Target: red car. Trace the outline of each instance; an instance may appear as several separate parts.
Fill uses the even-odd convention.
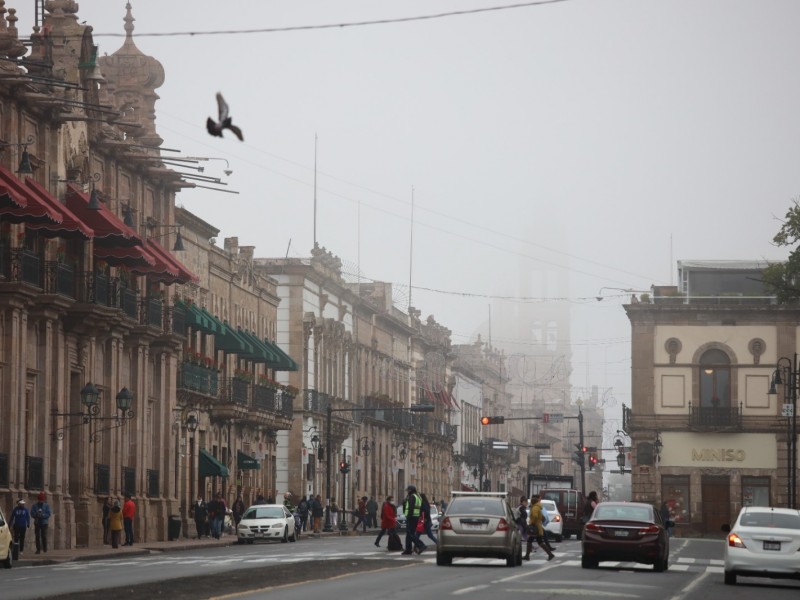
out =
[[[657,509],[647,503],[627,502],[604,502],[597,505],[590,520],[585,525],[582,537],[582,568],[596,568],[600,562],[607,561],[633,562],[653,565],[654,571],[661,572],[668,570],[669,548],[669,538],[666,527],[675,526],[671,521],[663,522]]]

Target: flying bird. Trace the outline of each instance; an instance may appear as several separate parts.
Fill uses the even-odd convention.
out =
[[[218,115],[219,121],[215,122],[210,116],[207,120],[206,126],[209,134],[218,137],[222,137],[222,131],[226,128],[233,132],[240,141],[243,141],[243,135],[240,128],[232,124],[232,119],[229,114],[229,108],[221,93],[217,93],[216,97],[218,105]]]

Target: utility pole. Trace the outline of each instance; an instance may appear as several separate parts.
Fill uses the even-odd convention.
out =
[[[579,413],[577,418],[579,426],[579,443],[582,448],[584,447],[584,439],[583,416],[581,408],[579,406]],[[581,490],[584,495],[586,494],[585,462],[585,460],[580,462],[581,486]]]

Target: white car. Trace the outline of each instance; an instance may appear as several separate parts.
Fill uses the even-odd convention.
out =
[[[751,506],[742,508],[733,527],[723,525],[723,530],[728,532],[724,554],[724,584],[735,585],[738,576],[800,579],[800,510],[784,508],[760,507]]]
[[[441,518],[441,514],[437,506],[431,505],[430,511],[431,513],[431,527],[432,531],[438,531]],[[402,506],[398,506],[397,515],[397,530],[402,531],[406,529],[407,520],[402,511]]]
[[[295,524],[295,519],[292,513],[281,504],[264,504],[262,505],[254,505],[248,508],[243,515],[236,532],[239,544],[244,543],[252,544],[256,540],[278,539],[282,542],[294,542],[298,539]]]
[[[5,568],[10,569],[13,565],[13,557],[12,553],[13,539],[9,524],[6,520],[1,509],[0,510],[0,562]]]
[[[541,505],[547,512],[549,521],[545,527],[546,534],[549,533],[553,538],[554,536],[556,542],[561,542],[563,538],[563,519],[555,502],[551,500],[541,500]]]

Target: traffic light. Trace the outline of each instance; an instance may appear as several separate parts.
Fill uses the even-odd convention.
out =
[[[350,469],[350,465],[347,462],[343,461],[339,463],[339,467],[340,473],[345,474],[349,473]]]
[[[577,450],[574,454],[573,460],[581,467],[585,467],[585,456],[588,448],[580,444],[574,444]]]
[[[589,456],[589,460],[588,469],[591,471],[598,462],[598,458],[596,453],[592,452]]]
[[[503,424],[505,420],[503,416],[483,416],[480,421],[482,425],[499,424]]]

